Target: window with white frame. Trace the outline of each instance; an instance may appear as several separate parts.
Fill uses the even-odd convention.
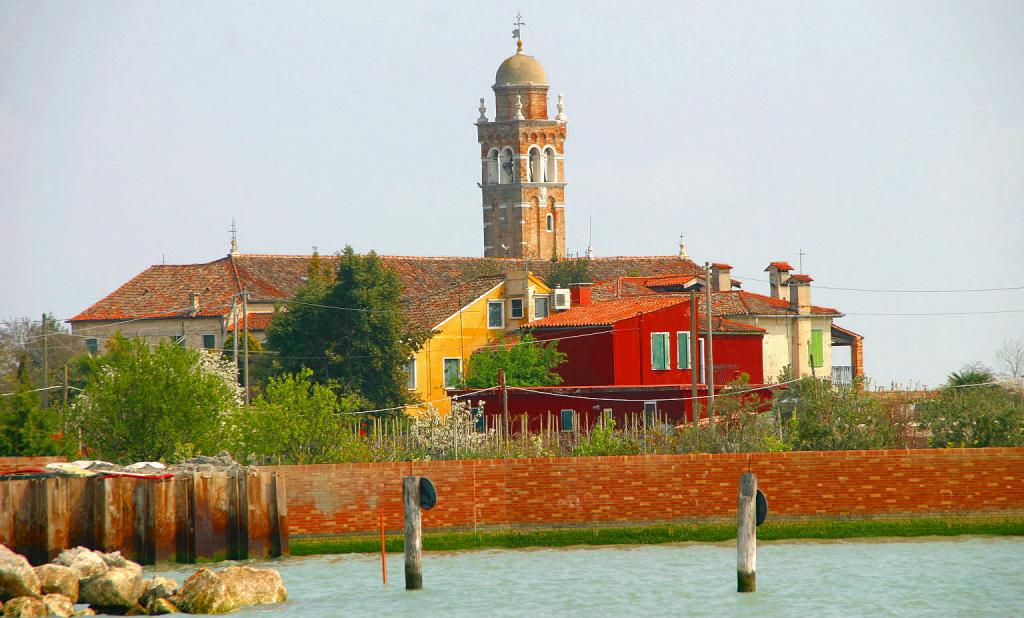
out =
[[[523,318],[524,311],[523,310],[524,308],[523,299],[519,298],[514,298],[509,300],[510,306],[510,319],[519,319]]]
[[[656,425],[658,412],[657,402],[653,401],[644,402],[644,421],[645,427],[650,428],[654,427]]]
[[[443,370],[444,384],[445,388],[458,388],[461,384],[461,377],[462,358],[443,358]]]
[[[553,214],[546,214],[546,231],[553,232],[554,228],[553,219]]]
[[[416,362],[415,358],[411,358],[406,362],[405,370],[407,377],[407,383],[406,385],[408,390],[416,390]]]
[[[534,299],[534,311],[535,319],[540,319],[549,316],[549,298],[546,296],[536,296]]]
[[[504,301],[498,300],[494,300],[487,303],[487,310],[488,328],[495,329],[504,327]]]
[[[670,369],[671,365],[670,361],[669,338],[669,333],[665,332],[656,332],[651,334],[651,365],[653,370],[665,370]]]

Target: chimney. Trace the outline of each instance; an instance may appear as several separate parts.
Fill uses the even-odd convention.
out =
[[[190,300],[191,312],[194,315],[199,312],[200,302],[200,295],[196,292],[190,292],[189,296]]]
[[[770,291],[771,297],[789,301],[790,293],[788,282],[790,277],[789,272],[794,269],[787,262],[781,261],[777,261],[769,264],[765,271],[769,273]]]
[[[810,284],[813,280],[809,275],[803,274],[795,274],[789,277],[790,297],[790,304],[791,308],[797,311],[799,315],[810,315],[811,295]]]
[[[591,304],[591,291],[592,283],[586,282],[588,283],[575,283],[569,284],[571,306],[583,306]]]
[[[732,266],[724,263],[713,263],[711,266],[712,291],[726,292],[731,290],[731,272]]]

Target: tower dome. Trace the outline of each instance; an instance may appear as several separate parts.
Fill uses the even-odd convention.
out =
[[[517,53],[503,61],[496,72],[495,86],[526,84],[548,84],[547,77],[543,67],[535,58],[522,52],[521,41]]]

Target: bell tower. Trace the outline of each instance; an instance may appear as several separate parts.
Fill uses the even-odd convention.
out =
[[[545,71],[537,60],[524,53],[520,30],[522,23],[517,17],[516,30],[517,52],[499,65],[493,87],[495,98],[495,116],[492,121],[487,118],[484,99],[480,99],[479,116],[477,122],[482,172],[481,180],[484,241],[484,256],[543,259],[565,256],[564,161],[564,145],[567,123],[562,96],[558,96],[557,113],[552,120],[548,115],[548,83]]]

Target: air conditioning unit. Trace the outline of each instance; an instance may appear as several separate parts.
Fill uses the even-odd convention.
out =
[[[561,311],[568,310],[571,305],[570,289],[563,289],[559,288],[552,291],[552,299],[555,311]]]

